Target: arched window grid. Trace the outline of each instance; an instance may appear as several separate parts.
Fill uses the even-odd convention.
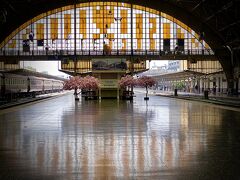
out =
[[[113,2],[90,2],[67,6],[43,13],[27,22],[22,25],[9,35],[0,45],[1,50],[8,51],[14,50],[19,52],[26,50],[23,46],[29,43],[29,50],[39,52],[48,50],[51,51],[66,51],[70,54],[74,54],[74,49],[77,54],[87,53],[90,51],[101,54],[103,50],[109,50],[118,53],[127,54],[131,53],[131,46],[135,54],[145,53],[146,51],[154,53],[166,53],[169,51],[187,51],[193,54],[199,54],[202,50],[207,54],[213,54],[207,43],[199,38],[199,35],[186,25],[178,20],[164,13],[145,7],[137,5],[132,5],[132,10],[130,4]],[[76,7],[76,16],[74,16],[74,7]],[[75,31],[74,22],[76,22],[76,33]],[[32,32],[33,38],[29,38]],[[133,16],[131,19],[131,10]],[[132,25],[132,34],[131,32]]]

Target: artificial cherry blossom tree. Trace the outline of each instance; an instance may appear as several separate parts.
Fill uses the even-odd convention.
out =
[[[135,81],[133,77],[129,75],[123,77],[119,80],[119,84],[120,88],[129,88],[134,86],[135,85]]]
[[[67,90],[75,90],[74,92],[75,98],[76,100],[80,99],[78,97],[79,92],[78,94],[77,90],[82,88],[83,84],[83,78],[82,78],[78,76],[74,76],[76,77],[71,77],[69,80],[65,81],[64,85],[64,89]]]
[[[145,87],[146,89],[146,97],[143,99],[147,100],[149,99],[148,96],[148,88],[149,88],[155,85],[156,83],[156,81],[151,77],[143,76],[138,79],[138,83],[137,84],[141,87]]]
[[[99,87],[99,80],[96,78],[91,76],[87,76],[83,78],[78,76],[74,76],[76,77],[71,77],[70,79],[65,82],[64,87],[65,90],[75,90],[74,95],[76,100],[79,100],[78,95],[81,92],[77,92],[78,89],[87,91],[94,90],[98,89]]]
[[[129,91],[126,91],[123,95],[124,100],[125,98],[129,98],[132,99],[133,97],[133,88],[136,84],[136,80],[130,75],[127,75],[123,77],[118,81],[120,82],[118,82],[121,89],[127,89],[127,90],[131,89],[130,94]]]
[[[90,75],[87,76],[82,79],[81,89],[86,90],[97,90],[99,88],[99,84],[100,84],[98,79],[92,76],[88,76]]]

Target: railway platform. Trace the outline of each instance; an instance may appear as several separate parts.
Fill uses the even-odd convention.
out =
[[[222,94],[215,94],[217,95],[210,94],[208,99],[206,99],[204,98],[204,94],[190,93],[182,92],[178,92],[178,96],[175,96],[173,91],[169,91],[153,90],[150,89],[149,92],[150,95],[163,96],[172,98],[176,98],[180,99],[196,101],[202,102],[215,104],[218,105],[229,106],[233,107],[240,108],[240,96],[229,96]],[[143,89],[137,88],[134,90],[137,92],[145,92]]]
[[[17,106],[29,103],[45,100],[50,98],[54,98],[64,95],[71,92],[67,91],[64,91],[62,92],[50,93],[48,94],[38,95],[35,97],[30,97],[15,99],[14,101],[10,102],[2,102],[2,104],[0,104],[0,110],[1,110]]]

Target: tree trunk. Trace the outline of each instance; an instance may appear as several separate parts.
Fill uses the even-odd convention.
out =
[[[79,100],[78,94],[77,91],[77,86],[76,88],[75,86],[74,91],[75,100]]]
[[[146,85],[146,97],[148,97],[148,87]]]
[[[75,87],[74,90],[74,95],[77,95],[77,87]]]

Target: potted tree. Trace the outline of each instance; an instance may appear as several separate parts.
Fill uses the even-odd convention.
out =
[[[133,87],[134,87],[136,83],[133,77],[129,75],[127,75],[123,77],[118,81],[120,82],[118,82],[121,89],[123,90],[122,95],[122,99],[127,99],[132,100],[133,98]]]
[[[174,84],[174,96],[178,96],[178,95],[177,91],[180,90],[184,89],[185,87],[185,86],[184,82],[178,82]]]
[[[82,85],[82,78],[78,76],[74,76],[76,77],[72,77],[68,80],[64,82],[64,86],[63,89],[66,90],[74,90],[74,92],[75,100],[79,100],[78,94],[81,92],[78,92],[78,89],[81,89]]]
[[[138,84],[141,88],[142,87],[146,88],[146,97],[145,95],[144,100],[149,100],[148,93],[148,88],[149,88],[155,85],[156,83],[156,81],[151,77],[143,76],[138,79]]]
[[[86,101],[88,99],[95,99],[97,98],[96,91],[99,87],[99,80],[96,78],[92,76],[91,76],[87,75],[89,76],[84,77],[82,81],[82,90],[85,91],[85,97]]]

